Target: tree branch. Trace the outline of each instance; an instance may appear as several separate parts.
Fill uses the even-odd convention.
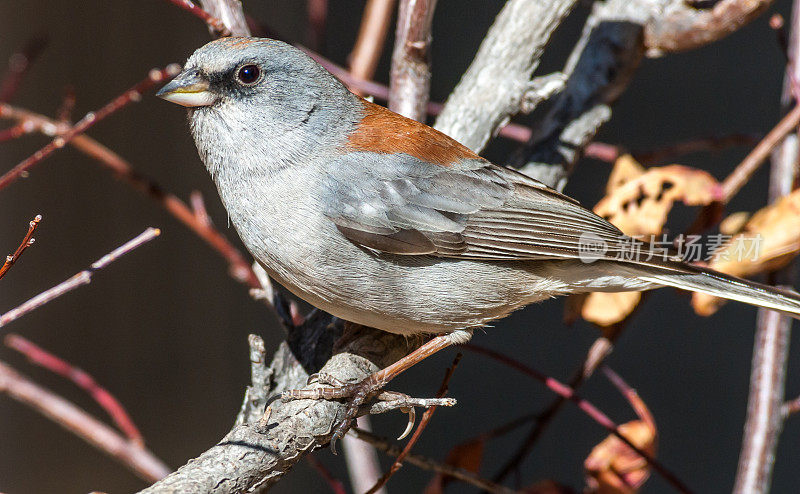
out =
[[[427,115],[431,76],[428,51],[431,40],[431,29],[436,0],[400,0],[395,45],[393,53],[390,77],[389,109],[407,117],[424,123]]]
[[[447,134],[475,151],[483,149],[498,128],[521,110],[531,86],[531,79],[551,34],[574,6],[576,0],[541,0],[533,2],[525,0],[509,0],[500,12],[481,45],[472,63],[448,99],[442,112],[436,120],[435,128]]]
[[[738,494],[765,493],[770,490],[776,448],[785,418],[783,406],[787,365],[792,319],[777,312],[759,309],[753,355],[749,396],[742,448],[733,492]],[[798,175],[798,134],[788,134],[773,154],[770,179],[769,198],[772,203],[792,191]],[[800,68],[797,63],[800,52],[800,0],[795,0],[793,6],[789,53],[788,71],[782,97],[784,106],[795,104],[794,114],[798,107],[792,96],[793,81],[800,77]],[[792,262],[776,273],[770,274],[771,282],[792,287],[797,263]]]

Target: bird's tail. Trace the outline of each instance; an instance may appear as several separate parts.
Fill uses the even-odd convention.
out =
[[[665,266],[636,266],[641,278],[658,284],[701,293],[741,302],[778,311],[788,315],[796,319],[800,319],[800,294],[791,290],[787,290],[742,279],[702,267],[680,263],[680,270],[672,270]]]

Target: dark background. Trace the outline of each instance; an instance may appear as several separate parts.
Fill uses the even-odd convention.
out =
[[[253,331],[263,336],[271,352],[284,337],[272,315],[248,296],[246,289],[228,276],[226,263],[157,205],[69,147],[34,168],[30,177],[0,191],[0,252],[12,251],[33,214],[44,214],[36,244],[0,284],[0,313],[70,276],[149,225],[161,227],[164,235],[97,274],[93,282],[2,329],[18,332],[90,372],[126,405],[154,452],[175,468],[215,443],[230,428],[249,378],[246,336]],[[658,458],[698,492],[726,492],[732,487],[744,420],[756,310],[731,303],[710,319],[694,316],[685,295],[663,289],[649,298],[621,339],[609,363],[636,387],[654,414],[660,433]],[[161,0],[56,2],[0,0],[0,60],[5,60],[30,37],[44,32],[51,41],[29,74],[13,103],[53,116],[68,84],[77,92],[76,118],[103,105],[157,66],[181,61],[210,38],[203,23]],[[779,119],[779,94],[785,66],[766,14],[728,39],[697,51],[644,62],[598,139],[641,149],[708,134],[767,131]],[[0,395],[0,491],[12,493],[46,492],[131,491],[146,485],[121,466],[24,406]],[[217,225],[238,243],[187,132],[184,112],[150,95],[88,132],[183,199],[199,188]],[[451,383],[451,394],[460,401],[455,409],[439,409],[414,451],[442,459],[455,443],[548,403],[554,395],[539,384],[480,356],[467,353]],[[567,379],[598,333],[589,323],[562,326],[562,299],[524,309],[475,337],[475,342],[504,352],[558,378]],[[503,1],[441,1],[434,22],[432,98],[442,101],[457,82]],[[582,461],[606,432],[573,407],[567,405],[524,465],[523,484],[550,477],[579,488],[582,484]],[[331,1],[324,54],[343,64],[355,38],[363,2]],[[246,11],[291,41],[304,41],[304,2],[246,1]],[[786,425],[776,459],[774,492],[795,491],[800,460],[798,419],[792,417]],[[456,350],[449,350],[398,379],[391,388],[422,396],[432,395]],[[566,191],[589,206],[599,199],[610,165],[583,159]],[[0,349],[0,358],[103,418],[103,413],[89,398],[61,379],[29,365],[9,349]],[[626,401],[598,375],[581,392],[620,423],[634,418]],[[587,9],[582,6],[559,30],[539,73],[559,69],[578,34]],[[739,147],[725,152],[690,155],[680,160],[723,178],[748,151]],[[274,492],[328,492],[318,476],[302,461]],[[48,141],[40,135],[0,144],[0,169],[4,172]],[[755,210],[766,202],[766,168],[739,195],[728,210]],[[482,472],[490,476],[518,444],[520,432],[492,442],[487,449]],[[388,483],[390,492],[419,492],[432,475],[407,465]],[[394,414],[373,419],[378,433],[393,437],[403,429],[404,417]],[[343,459],[323,450],[316,455],[342,479],[346,478]],[[498,140],[484,155],[501,163],[515,146]],[[791,362],[787,395],[800,393],[800,367]],[[655,474],[643,492],[672,492],[671,488]],[[781,0],[772,9],[788,18],[789,0]],[[389,56],[385,56],[376,78],[386,82]],[[681,211],[674,224],[686,224],[688,211]],[[469,490],[459,483],[451,491]]]

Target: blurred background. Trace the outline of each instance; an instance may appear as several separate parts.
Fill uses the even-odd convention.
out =
[[[92,374],[125,404],[153,451],[174,468],[213,445],[230,429],[249,379],[247,334],[259,333],[272,353],[284,336],[269,310],[249,298],[246,288],[228,276],[225,262],[160,207],[75,150],[66,148],[33,169],[29,177],[0,191],[0,253],[12,252],[34,214],[44,215],[36,243],[0,283],[0,313],[68,277],[150,225],[162,228],[163,236],[98,273],[91,284],[65,296],[2,330],[20,333]],[[731,303],[710,319],[694,315],[686,295],[663,289],[649,297],[619,341],[608,363],[635,387],[654,415],[660,432],[658,458],[697,492],[726,492],[733,486],[745,413],[756,310]],[[184,60],[210,37],[202,22],[162,0],[54,2],[46,0],[1,0],[0,9],[0,66],[32,36],[45,35],[50,41],[12,103],[54,117],[68,86],[78,96],[74,118],[96,109],[145,76],[150,68]],[[640,151],[698,136],[767,132],[779,118],[784,59],[768,20],[771,11],[789,17],[790,1],[779,0],[769,12],[725,40],[692,52],[644,62],[597,139]],[[131,492],[146,485],[123,467],[28,408],[0,394],[0,492]],[[241,245],[196,154],[183,111],[151,94],[99,124],[88,133],[129,160],[134,167],[186,201],[192,190],[201,190],[212,219],[234,243]],[[438,411],[413,452],[442,459],[456,443],[549,403],[554,395],[544,387],[482,356],[467,352],[449,387],[459,406]],[[568,379],[599,332],[585,321],[563,326],[563,300],[554,300],[522,310],[476,336],[473,342],[505,353],[562,380]],[[503,2],[498,0],[439,1],[434,19],[432,100],[442,101],[457,83]],[[519,473],[523,485],[550,478],[579,489],[583,484],[582,461],[607,432],[568,404],[539,442]],[[364,1],[331,1],[322,53],[344,66],[355,39]],[[306,42],[305,2],[245,1],[245,11],[290,42]],[[795,491],[800,463],[800,418],[789,418],[781,440],[775,468],[774,492]],[[391,388],[418,396],[432,396],[457,350],[449,350],[415,368],[392,384]],[[565,191],[589,207],[599,199],[611,165],[584,158]],[[9,349],[0,348],[1,359],[104,419],[104,414],[87,396],[62,379],[30,365]],[[578,36],[589,7],[582,6],[558,30],[538,73],[559,70]],[[619,423],[635,418],[626,400],[598,374],[580,391]],[[721,152],[686,155],[680,161],[724,178],[748,151],[740,146]],[[328,492],[318,475],[302,461],[273,492]],[[481,472],[491,476],[518,445],[527,427],[488,444]],[[0,144],[0,171],[6,171],[48,141],[33,135]],[[766,203],[767,167],[736,198],[727,211],[756,210]],[[389,492],[420,492],[433,475],[407,464],[388,484]],[[394,438],[406,422],[400,413],[374,417],[375,432]],[[347,479],[343,458],[325,449],[315,455],[341,479]],[[483,155],[502,164],[516,145],[497,139]],[[787,397],[800,393],[800,366],[794,358],[789,365]],[[642,492],[672,492],[672,488],[654,474]],[[375,79],[388,82],[389,43]],[[693,212],[679,208],[669,224],[685,225]],[[475,491],[464,484],[453,484],[451,492]]]

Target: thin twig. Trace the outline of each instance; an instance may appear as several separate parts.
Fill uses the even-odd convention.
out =
[[[29,40],[21,50],[11,55],[9,60],[7,72],[0,83],[0,102],[7,102],[15,95],[25,75],[34,61],[42,52],[47,44],[47,38],[44,36],[38,36]]]
[[[764,138],[742,161],[722,183],[722,202],[728,203],[750,179],[760,166],[770,155],[773,149],[782,141],[785,136],[797,128],[800,121],[800,105],[797,105],[787,114],[778,123]]]
[[[783,407],[792,319],[777,312],[759,309],[752,361],[747,413],[742,444],[733,492],[737,494],[760,494],[770,491],[773,468],[778,441],[786,414]],[[768,197],[773,202],[792,192],[798,173],[798,135],[791,134],[780,140],[780,145],[773,154]],[[794,108],[787,116],[797,113],[800,106],[796,102],[796,81],[800,68],[797,64],[800,53],[800,0],[796,0],[793,4],[787,68],[782,97],[784,107],[794,104]],[[769,278],[771,283],[792,286],[796,264],[792,262],[776,273],[771,273]]]
[[[395,4],[395,0],[368,0],[363,13],[358,35],[352,53],[350,54],[349,71],[356,79],[369,80],[373,77],[384,48],[386,38]]]
[[[384,486],[402,465],[402,463],[418,440],[430,421],[434,412],[435,412],[438,406],[432,406],[425,411],[421,420],[414,433],[389,469],[376,483],[373,487],[368,490],[366,494],[373,494],[379,489]],[[453,362],[446,372],[436,396],[437,398],[441,398],[448,392],[448,384],[461,359],[462,354],[458,353]]]
[[[87,135],[78,135],[70,142],[72,146],[98,161],[102,165],[130,184],[135,189],[147,195],[157,202],[168,212],[195,233],[226,260],[232,277],[252,289],[262,289],[261,283],[242,253],[218,230],[202,214],[188,206],[175,195],[165,191],[152,179],[135,171],[131,164],[113,151]],[[0,118],[13,119],[26,123],[30,122],[34,128],[45,135],[54,136],[64,132],[67,127],[42,115],[8,105],[0,104]],[[199,201],[195,198],[193,204]]]
[[[480,488],[491,493],[508,494],[513,494],[513,490],[480,477],[472,472],[448,464],[442,463],[430,458],[423,456],[410,453],[405,457],[404,462],[408,463],[423,469],[440,473]],[[397,456],[403,451],[400,446],[370,432],[357,428],[351,428],[349,432],[357,438],[392,456]]]
[[[189,0],[166,0],[171,3],[189,12],[205,22],[209,28],[216,35],[222,37],[231,36],[231,32],[220,19],[213,16],[206,11]]]
[[[429,48],[431,41],[431,29],[436,0],[400,0],[396,33],[395,46],[393,52],[390,77],[389,109],[414,120],[425,122],[427,105],[429,98],[431,74],[429,59]]]
[[[0,315],[0,327],[5,326],[18,318],[76,288],[90,283],[93,273],[105,267],[124,255],[155,238],[160,234],[160,230],[151,227],[136,237],[102,257],[87,269],[80,272],[61,283],[43,292],[4,314]]]
[[[632,443],[629,439],[620,432],[617,424],[595,406],[575,393],[571,387],[528,366],[512,358],[494,351],[473,344],[469,344],[462,347],[504,362],[508,366],[543,383],[547,388],[566,399],[574,403],[588,416],[623,442],[640,456],[669,483],[679,491],[685,493],[693,492],[677,476],[652,457]]]
[[[159,480],[169,474],[171,470],[163,462],[147,449],[126,439],[110,427],[99,421],[72,403],[44,388],[19,373],[5,363],[0,362],[0,390],[16,400],[27,405],[64,428],[115,459],[145,480],[152,482]]]
[[[28,230],[23,239],[15,251],[11,254],[7,256],[0,270],[0,279],[4,276],[27,248],[34,244],[35,240],[32,236],[42,218],[42,215],[37,215],[34,219],[29,222]]]
[[[91,396],[107,413],[117,426],[133,444],[144,445],[144,440],[140,432],[123,406],[110,392],[96,382],[94,378],[86,372],[42,348],[18,334],[8,334],[4,340],[5,345],[23,354],[33,363],[62,376],[68,379]]]
[[[48,144],[21,162],[12,169],[0,177],[0,190],[24,174],[32,167],[43,160],[55,151],[62,148],[76,137],[82,134],[95,124],[110,115],[118,111],[129,104],[140,100],[142,93],[154,87],[166,79],[175,76],[180,70],[180,66],[176,64],[171,64],[163,69],[152,69],[147,77],[97,111],[89,113],[66,132],[56,137]]]
[[[500,482],[512,472],[516,470],[533,449],[536,443],[567,401],[566,397],[559,395],[541,412],[532,416],[530,420],[535,422],[517,449],[492,478],[496,482]],[[592,374],[604,359],[612,351],[614,341],[620,332],[616,331],[610,337],[600,336],[591,346],[580,366],[574,373],[569,382],[569,387],[573,390],[578,390]],[[513,361],[498,353],[494,352],[486,353],[482,347],[476,347],[475,350],[506,365]],[[469,349],[473,349],[470,345],[466,345]],[[511,426],[513,422],[506,425]]]

